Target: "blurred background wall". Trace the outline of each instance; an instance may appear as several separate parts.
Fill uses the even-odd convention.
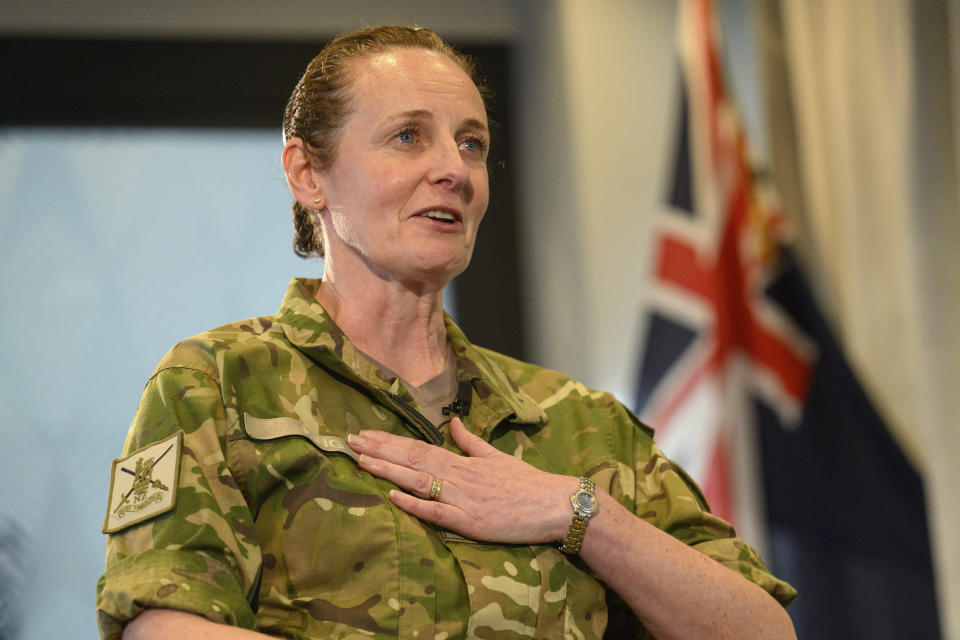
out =
[[[0,638],[94,638],[93,589],[102,568],[102,525],[111,459],[118,454],[143,384],[162,353],[182,337],[242,317],[273,312],[290,275],[319,275],[322,266],[297,260],[290,251],[288,200],[279,165],[281,101],[274,129],[135,127],[37,127],[0,121],[0,309],[3,313],[0,379],[0,435],[0,572],[11,577],[0,595]],[[503,158],[517,237],[487,237],[491,255],[515,241],[515,302],[507,306],[506,332],[488,345],[513,344],[518,356],[568,372],[593,387],[609,389],[630,405],[639,361],[654,217],[664,205],[678,100],[674,36],[676,5],[670,2],[550,0],[466,2],[411,1],[173,2],[6,0],[0,7],[0,38],[213,42],[316,42],[358,25],[400,22],[427,25],[458,44],[498,48],[506,54],[506,105],[499,106],[510,120],[510,148]],[[960,557],[947,533],[960,525],[957,474],[947,460],[958,454],[954,378],[932,373],[956,370],[957,262],[947,260],[932,277],[950,294],[934,296],[943,314],[912,315],[907,327],[914,337],[941,345],[938,364],[919,362],[923,416],[892,412],[912,459],[928,481],[944,638],[960,638]],[[910,151],[908,168],[935,163],[944,170],[896,206],[924,203],[926,236],[950,249],[957,222],[956,122],[960,107],[956,42],[960,42],[956,0],[924,3],[941,8],[942,20],[910,12],[907,1],[879,4],[907,42],[911,66],[933,74],[907,89],[922,136],[909,138],[937,152]],[[769,158],[769,85],[764,30],[772,2],[718,1],[725,34],[727,71],[758,157]],[[805,230],[799,223],[826,310],[842,328],[844,304],[826,265],[830,257],[849,251]],[[878,382],[870,387],[882,407],[901,403],[897,387]],[[891,359],[853,358],[868,378]],[[794,56],[828,54],[793,35]],[[9,80],[20,60],[4,57],[5,91],[18,91]],[[834,15],[825,25],[857,30],[857,22]],[[63,82],[54,60],[43,81]],[[854,326],[843,337],[855,344],[860,333]],[[913,308],[913,301],[893,302],[890,308]],[[803,16],[785,17],[797,30]],[[306,59],[290,73],[290,88]],[[868,69],[877,58],[855,61]],[[870,225],[867,215],[852,224]]]

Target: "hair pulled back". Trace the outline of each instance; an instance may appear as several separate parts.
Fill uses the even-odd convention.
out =
[[[422,27],[381,26],[361,29],[340,35],[329,42],[309,64],[294,89],[286,105],[283,123],[284,141],[299,136],[307,145],[312,163],[318,170],[325,170],[333,163],[342,128],[350,115],[349,92],[352,80],[351,63],[364,57],[381,53],[394,48],[420,48],[441,53],[452,59],[474,82],[486,102],[488,92],[476,76],[476,67],[468,57],[458,52],[431,30]],[[295,231],[293,250],[299,257],[324,256],[319,215],[294,200],[292,207],[293,224]]]

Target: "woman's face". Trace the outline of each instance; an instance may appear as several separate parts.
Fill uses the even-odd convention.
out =
[[[326,257],[335,271],[347,268],[363,268],[384,279],[441,286],[467,268],[478,228],[490,198],[486,162],[489,133],[484,103],[472,80],[447,56],[422,49],[400,48],[358,59],[351,67],[355,77],[349,88],[351,114],[343,128],[333,164],[319,176],[326,236]]]

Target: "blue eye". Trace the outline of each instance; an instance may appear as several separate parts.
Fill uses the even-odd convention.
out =
[[[415,132],[412,130],[406,130],[402,131],[396,135],[396,139],[405,144],[411,144],[415,142]]]
[[[469,138],[461,143],[461,148],[468,153],[481,154],[486,151],[487,147],[485,141],[479,138]]]

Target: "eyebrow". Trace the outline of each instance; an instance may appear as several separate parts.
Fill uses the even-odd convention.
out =
[[[389,118],[391,121],[404,120],[429,120],[433,119],[433,113],[424,109],[419,109],[403,112]],[[484,131],[488,131],[488,126],[481,121],[475,118],[468,118],[462,123],[468,128],[472,128]]]

